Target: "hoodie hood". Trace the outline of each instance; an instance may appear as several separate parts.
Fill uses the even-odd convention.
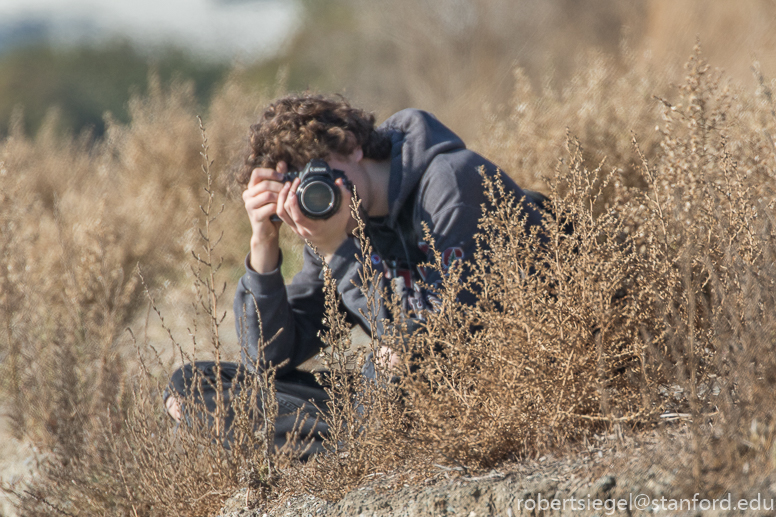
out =
[[[401,209],[416,187],[432,161],[437,155],[466,148],[464,142],[430,113],[414,109],[405,109],[390,117],[376,129],[389,135],[392,143],[390,176],[388,196],[389,204],[389,213],[388,222],[391,227],[395,225]]]

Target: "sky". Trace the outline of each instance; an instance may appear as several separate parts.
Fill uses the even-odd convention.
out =
[[[276,51],[297,25],[300,6],[293,0],[0,0],[0,42],[44,32],[57,44],[90,41],[98,42],[110,37],[124,36],[141,46],[152,46],[173,43],[186,48],[198,56],[217,59],[230,58],[250,61]]]

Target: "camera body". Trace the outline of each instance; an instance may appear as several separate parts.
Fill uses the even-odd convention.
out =
[[[298,177],[301,181],[296,193],[297,198],[302,214],[311,219],[328,219],[338,211],[341,203],[341,194],[339,188],[334,182],[339,178],[343,178],[347,188],[351,189],[352,185],[347,179],[344,172],[338,169],[333,169],[322,159],[313,159],[300,171],[288,172],[284,175],[283,182],[291,182]]]

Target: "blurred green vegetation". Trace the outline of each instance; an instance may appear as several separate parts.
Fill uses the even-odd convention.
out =
[[[202,105],[206,105],[215,86],[222,80],[229,68],[228,63],[211,63],[197,60],[178,48],[165,48],[151,55],[140,53],[127,41],[115,41],[103,46],[82,46],[56,50],[46,43],[21,47],[0,55],[0,137],[7,135],[13,112],[22,109],[25,132],[34,135],[51,107],[57,108],[59,119],[59,129],[64,132],[90,130],[98,137],[104,130],[103,114],[108,110],[118,121],[128,121],[127,102],[132,93],[143,94],[147,91],[149,73],[156,73],[164,83],[175,77],[194,81],[197,98]]]
[[[615,0],[441,0],[429,3],[412,0],[297,0],[301,7],[298,28],[276,55],[240,66],[239,79],[247,91],[276,92],[311,90],[345,95],[354,103],[374,111],[379,119],[407,106],[430,110],[469,142],[482,134],[487,112],[498,111],[515,92],[515,70],[519,68],[534,91],[553,90],[556,95],[579,86],[578,75],[593,60],[606,61],[613,70],[632,69],[635,63],[656,65],[668,75],[679,71],[699,35],[712,62],[727,69],[735,79],[751,82],[750,59],[740,59],[748,48],[759,61],[766,77],[772,76],[776,61],[775,8],[771,0],[755,0],[746,7],[722,3],[711,8],[700,0],[655,0],[649,3]],[[7,134],[13,111],[23,106],[25,132],[35,134],[49,108],[58,107],[62,132],[91,128],[98,137],[104,130],[103,114],[109,110],[119,122],[127,121],[126,105],[131,93],[145,94],[152,70],[164,84],[174,77],[193,80],[197,98],[205,115],[213,92],[233,68],[233,63],[202,61],[182,49],[168,48],[142,54],[127,42],[118,41],[102,47],[79,47],[59,50],[43,45],[23,47],[0,55],[0,138]]]
[[[626,25],[631,36],[639,35],[644,7],[634,4],[623,5],[617,0],[554,0],[546,2],[499,0],[445,0],[437,3],[394,0],[376,3],[366,0],[299,0],[301,19],[296,32],[276,56],[243,65],[239,76],[245,87],[252,90],[339,92],[356,104],[370,108],[381,118],[407,106],[431,110],[468,140],[480,132],[483,103],[499,104],[512,93],[514,66],[523,68],[536,88],[551,81],[560,84],[573,75],[574,64],[585,52],[596,51],[617,59]],[[22,48],[0,56],[0,138],[6,134],[13,111],[22,105],[26,134],[35,134],[50,107],[58,107],[62,132],[91,128],[97,137],[104,131],[103,114],[109,110],[118,121],[127,122],[126,104],[132,92],[146,93],[149,73],[155,70],[163,84],[175,76],[194,81],[197,98],[205,114],[213,89],[224,80],[233,63],[205,63],[179,49],[166,49],[142,55],[127,42],[119,41],[104,47],[79,47],[59,51],[43,45]]]
[[[364,71],[363,56],[374,59],[363,39],[362,21],[352,0],[303,0],[300,27],[297,32],[289,41],[283,51],[267,60],[256,63],[246,68],[243,79],[253,85],[269,85],[280,79],[284,88],[293,91],[312,89],[318,91],[341,91],[345,89],[360,89],[350,81],[355,73]],[[383,63],[391,62],[384,58]]]
[[[205,113],[215,88],[224,81],[233,64],[227,60],[219,63],[200,60],[180,48],[164,48],[151,52],[140,52],[128,41],[117,40],[105,46],[78,46],[59,50],[44,43],[25,46],[0,54],[0,138],[7,135],[14,112],[22,111],[24,132],[34,136],[52,107],[57,109],[59,131],[63,133],[91,130],[98,138],[104,131],[104,113],[109,112],[120,122],[128,122],[127,103],[133,93],[143,95],[147,92],[149,73],[157,74],[163,85],[175,77],[194,81],[197,99]],[[260,91],[282,82],[281,89],[344,92],[347,85],[355,84],[348,93],[368,90],[366,83],[354,80],[356,76],[369,67],[375,56],[371,46],[363,44],[362,16],[353,12],[354,3],[349,0],[303,0],[302,4],[300,29],[276,56],[243,66],[239,76],[246,87]],[[379,84],[382,74],[373,74],[370,85]]]

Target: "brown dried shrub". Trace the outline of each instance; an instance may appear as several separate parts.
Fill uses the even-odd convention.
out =
[[[244,446],[224,449],[204,424],[174,434],[158,398],[165,376],[171,357],[156,357],[146,336],[138,340],[146,371],[134,362],[130,336],[122,331],[143,307],[143,284],[130,272],[140,260],[148,290],[155,294],[164,277],[182,281],[173,266],[197,241],[187,231],[200,208],[196,191],[204,182],[191,174],[200,141],[182,90],[167,94],[162,89],[133,105],[138,115],[128,127],[114,127],[106,142],[93,147],[87,139],[62,140],[43,131],[34,142],[17,133],[3,143],[0,173],[3,199],[1,249],[10,257],[0,274],[5,382],[18,430],[41,446],[40,476],[23,491],[19,511],[26,515],[51,512],[53,507],[71,514],[201,514],[217,507],[230,490],[247,485],[262,498],[302,489],[333,499],[371,478],[398,473],[397,479],[423,478],[441,468],[474,471],[527,455],[538,455],[603,429],[644,429],[668,414],[691,430],[687,448],[694,454],[693,479],[710,490],[736,478],[746,464],[752,473],[772,471],[775,425],[769,401],[774,397],[774,202],[774,109],[766,80],[755,97],[722,83],[696,52],[681,90],[660,102],[648,98],[649,80],[633,76],[590,81],[589,95],[571,94],[557,103],[522,86],[482,145],[515,157],[510,173],[547,186],[558,219],[546,219],[547,244],[524,231],[514,200],[504,198],[495,182],[484,185],[493,195],[492,206],[484,207],[481,252],[463,283],[460,268],[452,268],[442,289],[442,310],[428,315],[425,332],[408,337],[401,323],[382,342],[372,341],[373,351],[383,344],[420,353],[404,366],[400,382],[362,383],[345,353],[349,337],[330,283],[327,312],[332,388],[329,451],[302,465],[272,454],[260,437],[244,432]],[[211,255],[189,278],[200,291],[190,332],[226,360],[231,358],[220,342],[221,313],[215,307],[223,290],[208,272],[219,264]],[[238,138],[230,122],[250,119],[255,104],[233,84],[213,103],[213,141],[223,150]],[[665,117],[656,137],[636,135],[643,154],[626,131],[616,129],[623,111],[647,118],[657,104]],[[242,263],[241,224],[225,227],[225,272]],[[561,129],[538,133],[581,112],[590,114],[583,147]],[[477,306],[462,306],[454,300],[459,289],[474,289],[481,294]],[[554,176],[535,177],[556,161],[560,133],[568,146]],[[365,262],[363,284],[369,296],[392,296],[374,291],[374,273]],[[223,158],[216,154],[217,167],[208,190],[222,192]],[[711,470],[709,452],[727,457],[727,470]],[[187,361],[197,356],[170,338],[175,355]],[[220,218],[241,221],[240,207],[230,207]],[[266,393],[272,375],[254,380]],[[566,222],[575,228],[571,236],[560,230]],[[377,370],[382,380],[396,373]]]
[[[220,446],[220,456],[196,455],[175,445],[157,387],[176,359],[195,352],[198,340],[219,344],[222,336],[204,337],[215,316],[203,308],[224,291],[200,270],[179,267],[187,254],[198,250],[197,226],[206,226],[215,215],[201,212],[203,185],[211,195],[224,195],[230,158],[216,151],[217,166],[208,165],[208,182],[203,181],[199,153],[202,143],[195,116],[196,106],[190,84],[176,83],[164,88],[152,76],[149,95],[130,102],[131,123],[124,126],[109,120],[105,140],[95,141],[86,135],[76,138],[56,134],[53,117],[33,140],[25,136],[17,121],[10,137],[0,146],[0,194],[3,200],[0,243],[7,259],[0,273],[3,332],[0,347],[4,405],[17,437],[32,442],[38,449],[36,476],[29,485],[16,487],[18,513],[25,515],[58,511],[76,514],[147,512],[154,507],[177,514],[214,506],[212,495],[203,502],[202,495],[219,487],[221,496],[237,483],[240,469],[224,469],[213,479],[211,469],[178,468],[188,465],[179,454],[207,465],[206,457],[252,460],[256,455],[238,447],[231,456]],[[195,337],[189,346],[174,338],[158,358],[149,345],[161,343],[149,333],[151,305],[145,293],[186,293],[189,282],[194,288],[189,297],[195,301],[189,330]],[[262,95],[239,91],[234,79],[215,97],[211,113],[216,141],[240,141]],[[244,250],[232,244],[217,265],[209,256],[206,263],[224,267],[229,277],[242,266]],[[247,223],[224,225],[223,243],[233,243]],[[150,370],[144,374],[128,326],[137,335]],[[149,477],[188,486],[190,491],[164,493],[171,486],[149,482]],[[229,205],[221,216],[239,221],[239,206]],[[237,351],[231,342],[223,351],[223,359],[233,359]],[[200,431],[196,447],[213,442]],[[188,473],[201,483],[181,479],[180,472]],[[135,269],[140,263],[144,282]]]
[[[330,454],[319,456],[305,475],[309,492],[335,499],[372,477],[391,473],[394,481],[427,476],[441,468],[471,472],[525,456],[538,456],[598,431],[650,429],[665,419],[679,419],[689,429],[688,449],[695,460],[688,474],[695,486],[710,492],[734,480],[743,465],[758,464],[760,475],[773,469],[774,425],[767,401],[773,396],[774,254],[774,206],[776,202],[772,107],[723,83],[696,48],[676,104],[661,99],[665,118],[655,159],[646,159],[633,138],[629,138],[640,167],[587,170],[582,146],[570,137],[567,156],[548,183],[556,217],[545,218],[546,244],[524,230],[514,199],[505,198],[497,181],[484,181],[493,205],[482,208],[480,252],[464,282],[460,266],[447,272],[440,311],[428,314],[423,331],[408,337],[400,329],[379,342],[417,356],[405,362],[399,383],[366,384],[347,376],[339,377],[342,408],[329,423],[341,432],[330,442]],[[473,308],[454,301],[461,288],[481,293]],[[332,345],[347,334],[330,308]],[[373,274],[365,262],[364,293],[375,296]],[[730,467],[720,474],[715,455],[728,457]],[[567,223],[575,230],[570,236],[562,230]]]

